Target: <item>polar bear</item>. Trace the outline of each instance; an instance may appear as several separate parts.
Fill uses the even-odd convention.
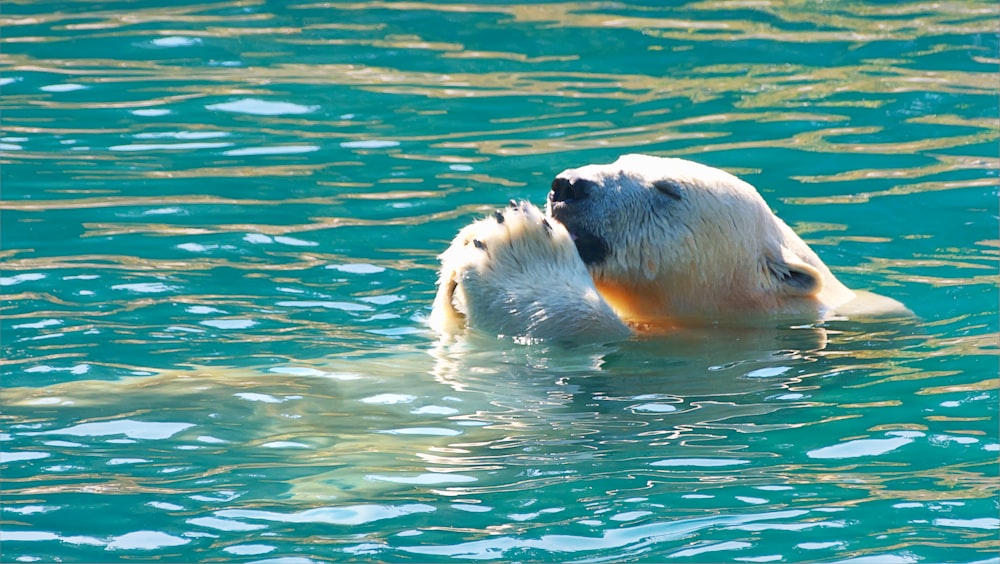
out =
[[[610,163],[565,170],[553,180],[544,215],[530,203],[516,203],[463,229],[441,257],[442,270],[429,324],[441,333],[452,334],[471,329],[490,334],[532,339],[615,340],[636,330],[665,330],[697,324],[751,324],[770,319],[816,321],[838,314],[852,315],[856,312],[906,311],[901,304],[890,299],[849,290],[795,232],[776,216],[753,186],[724,171],[687,160],[630,154]]]

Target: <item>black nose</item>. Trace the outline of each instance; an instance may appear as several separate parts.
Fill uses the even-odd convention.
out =
[[[588,197],[591,183],[582,179],[572,180],[562,177],[558,177],[553,180],[549,197],[550,202],[567,202],[577,200],[582,200]]]

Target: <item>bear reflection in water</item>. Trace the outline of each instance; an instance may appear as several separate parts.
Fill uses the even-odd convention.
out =
[[[441,257],[442,267],[430,322],[432,328],[445,335],[473,333],[532,341],[611,342],[639,333],[655,333],[699,326],[773,326],[773,321],[808,323],[838,317],[863,317],[908,314],[903,305],[888,298],[846,288],[796,233],[774,214],[753,186],[724,171],[685,160],[626,154],[612,164],[587,166],[562,172],[554,179],[544,214],[528,202],[515,203],[487,218],[463,228]]]

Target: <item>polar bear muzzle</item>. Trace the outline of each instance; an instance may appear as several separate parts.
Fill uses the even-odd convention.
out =
[[[606,240],[584,229],[572,227],[572,223],[568,224],[563,222],[569,232],[576,246],[577,251],[586,266],[591,266],[599,264],[605,261],[610,253],[610,248]],[[559,216],[553,216],[558,220]]]
[[[558,176],[553,181],[547,200],[549,215],[564,225],[569,232],[576,246],[578,254],[586,265],[591,266],[604,262],[610,254],[610,247],[607,241],[583,225],[577,218],[580,214],[580,207],[586,206],[591,195],[600,188],[596,182],[587,179]]]
[[[553,180],[548,197],[550,203],[566,202],[567,203],[581,201],[587,199],[594,189],[598,188],[597,183],[591,180],[579,178],[573,179],[562,176],[558,176]]]

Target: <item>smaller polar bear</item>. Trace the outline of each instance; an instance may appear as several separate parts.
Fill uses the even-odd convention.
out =
[[[626,154],[613,163],[566,170],[554,179],[544,215],[529,203],[516,203],[463,229],[443,255],[439,287],[430,319],[432,329],[451,335],[469,328],[491,334],[523,338],[571,340],[618,340],[635,329],[658,330],[704,323],[756,323],[762,319],[819,320],[831,315],[907,311],[899,302],[871,294],[854,292],[842,284],[818,257],[769,207],[753,186],[724,171],[685,160]]]

